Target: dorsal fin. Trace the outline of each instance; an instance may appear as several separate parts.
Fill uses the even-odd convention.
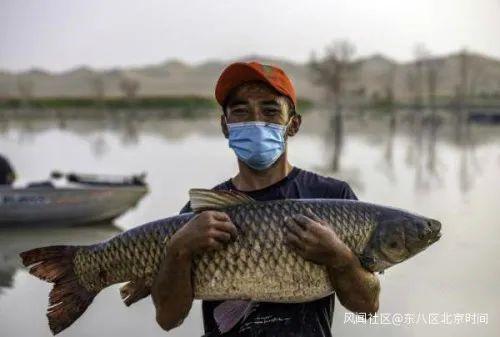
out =
[[[225,208],[225,207],[254,202],[255,200],[248,196],[240,192],[232,190],[230,191],[217,191],[206,189],[190,189],[189,192],[191,209],[195,212],[199,212],[205,210],[215,210]]]

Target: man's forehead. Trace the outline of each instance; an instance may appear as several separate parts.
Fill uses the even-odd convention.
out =
[[[251,99],[259,99],[272,100],[276,101],[282,95],[264,82],[249,82],[241,85],[236,88],[234,92],[231,96],[228,103],[230,104],[234,101],[237,101]]]

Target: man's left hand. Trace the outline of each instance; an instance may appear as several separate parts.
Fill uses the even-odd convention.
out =
[[[293,247],[296,252],[307,260],[336,269],[342,269],[350,266],[355,256],[350,249],[338,236],[333,229],[315,215],[309,208],[306,214],[297,214],[289,217],[286,221],[288,228],[285,238],[285,243]]]

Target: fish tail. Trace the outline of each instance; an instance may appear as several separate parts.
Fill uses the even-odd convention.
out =
[[[63,245],[37,248],[20,253],[24,266],[30,267],[29,272],[33,275],[41,279],[54,284],[49,296],[49,306],[47,310],[47,314],[50,329],[54,335],[69,327],[74,321],[80,317],[94,299],[98,292],[88,290],[80,284],[74,270],[74,258],[79,247],[75,246],[61,246]]]

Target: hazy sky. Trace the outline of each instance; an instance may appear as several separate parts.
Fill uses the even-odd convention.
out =
[[[379,52],[403,61],[411,59],[415,43],[424,42],[429,49],[438,54],[449,53],[465,46],[472,50],[500,58],[500,0],[344,0],[307,1],[263,0],[241,1],[161,0],[153,1],[111,0],[0,0],[0,68],[11,70],[23,70],[36,67],[59,71],[85,64],[98,68],[158,63],[170,58],[177,58],[193,63],[215,58],[227,59],[252,54],[275,56],[297,61],[306,61],[312,50],[321,52],[327,44],[336,39],[349,39],[355,43],[359,56]]]

